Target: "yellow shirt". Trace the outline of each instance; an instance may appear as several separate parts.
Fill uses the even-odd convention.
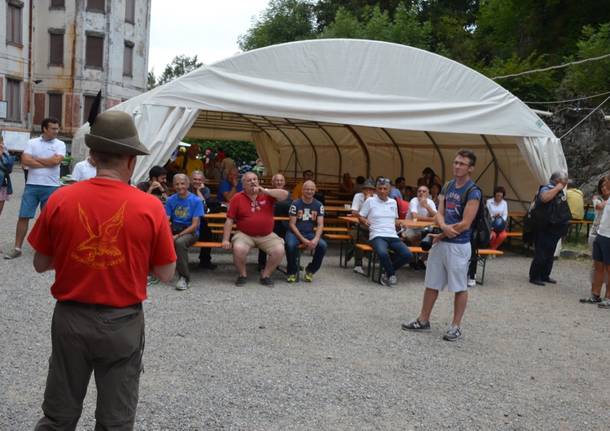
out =
[[[566,192],[567,200],[570,211],[573,219],[582,220],[584,217],[584,202],[583,193],[581,190],[573,188],[569,188]]]
[[[175,165],[179,171],[183,172],[184,161],[184,157],[187,157],[186,169],[184,173],[190,177],[193,171],[198,170],[203,171],[204,165],[202,160],[189,158],[185,155],[179,155],[175,160]]]
[[[291,197],[292,196],[294,200],[301,198],[302,198],[302,189],[304,182],[302,181],[300,181],[296,183],[292,191]]]

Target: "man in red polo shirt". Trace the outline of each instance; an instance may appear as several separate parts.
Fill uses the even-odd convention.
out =
[[[97,177],[58,190],[48,200],[28,239],[35,251],[34,267],[38,273],[55,269],[55,280],[51,288],[52,295],[57,299],[51,328],[52,350],[43,405],[44,416],[36,425],[37,430],[76,428],[91,375],[94,371],[97,390],[96,429],[133,429],[144,345],[144,318],[141,304],[146,298],[146,279],[150,270],[162,281],[169,281],[174,272],[176,258],[172,237],[163,206],[157,198],[128,185],[136,163],[136,155],[150,154],[140,142],[131,115],[117,111],[108,111],[96,117],[85,140],[97,168]]]
[[[238,271],[238,277],[235,284],[242,287],[247,282],[246,263],[248,252],[252,247],[256,247],[265,252],[268,256],[266,264],[260,275],[260,283],[269,287],[273,287],[272,273],[277,267],[284,257],[284,241],[273,232],[274,224],[274,216],[273,209],[275,201],[284,201],[288,196],[288,191],[281,189],[267,189],[259,186],[257,174],[248,171],[242,178],[243,191],[236,194],[231,199],[224,228],[222,246],[226,249],[233,249],[233,256],[235,265]],[[238,231],[229,242],[232,230],[233,224],[237,224]]]

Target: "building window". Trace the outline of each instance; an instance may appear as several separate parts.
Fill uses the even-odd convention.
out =
[[[7,92],[6,94],[8,103],[7,112],[7,121],[21,122],[21,96],[20,87],[21,83],[19,80],[9,79],[7,77]]]
[[[101,69],[103,69],[103,57],[104,39],[103,35],[93,34],[87,34],[86,39],[86,58],[85,62],[87,67]]]
[[[135,0],[126,0],[125,15],[125,22],[131,23],[135,23]]]
[[[131,77],[133,76],[133,49],[134,45],[133,42],[125,41],[124,51],[123,66],[123,75]]]
[[[48,96],[49,103],[48,106],[48,117],[56,118],[62,123],[63,105],[63,94],[57,94],[49,93]]]
[[[49,65],[54,66],[63,66],[64,54],[64,30],[59,30],[49,29],[50,42],[49,61]]]
[[[22,46],[23,41],[22,37],[23,31],[23,17],[22,13],[23,9],[23,2],[15,0],[8,0],[7,7],[6,40],[7,44],[12,44]]]
[[[86,122],[89,116],[90,111],[94,101],[95,101],[96,96],[85,95],[84,98],[83,118],[82,123]],[[101,105],[100,107],[100,113],[101,111]]]
[[[65,0],[50,0],[50,9],[65,9]]]
[[[87,11],[98,12],[105,13],[105,0],[87,0]]]

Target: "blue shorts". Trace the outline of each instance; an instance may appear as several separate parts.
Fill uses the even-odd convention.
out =
[[[49,197],[57,188],[56,186],[52,186],[32,185],[26,184],[21,203],[19,215],[20,218],[26,218],[30,219],[35,217],[37,208],[40,204],[41,211]]]
[[[598,234],[595,239],[593,243],[593,251],[592,256],[594,261],[602,262],[606,266],[610,265],[610,238],[603,236]]]

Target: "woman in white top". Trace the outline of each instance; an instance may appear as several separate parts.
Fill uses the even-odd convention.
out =
[[[493,229],[492,230],[490,240],[490,248],[495,250],[503,243],[507,236],[506,228],[505,230],[508,217],[508,208],[507,203],[504,199],[506,191],[502,186],[497,186],[494,191],[494,197],[487,200],[486,205],[490,215]]]
[[[597,236],[603,212],[610,194],[610,188],[607,183],[606,177],[602,177],[599,181],[597,187],[597,195],[594,195],[592,201],[595,213],[595,217],[592,225],[588,239],[588,242],[594,252],[594,243]],[[598,288],[594,285],[596,273],[599,269],[596,265],[595,259],[593,259],[593,265],[591,273],[592,291],[590,297],[581,299],[580,302],[585,303],[597,303],[601,302],[600,294],[601,292],[601,283]],[[602,284],[606,284],[608,287],[608,278],[604,271]]]
[[[606,287],[605,298],[601,300],[601,292],[604,282],[610,275],[610,206],[604,205],[601,211],[602,213],[597,229],[597,234],[593,243],[592,258],[593,256],[593,267],[594,271],[591,290],[591,296],[580,300],[581,303],[597,303],[600,308],[610,308],[610,293],[607,282]],[[610,179],[607,175],[599,188],[604,194],[603,190],[608,187]]]

